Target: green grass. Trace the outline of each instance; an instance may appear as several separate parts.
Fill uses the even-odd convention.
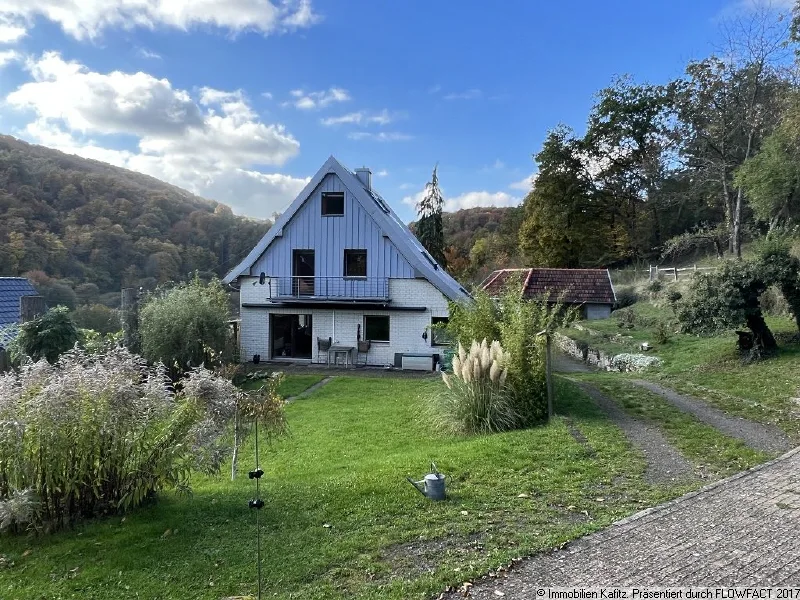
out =
[[[294,375],[286,377],[277,390],[283,398],[289,398],[298,395],[317,383],[324,379],[324,375]],[[242,389],[250,391],[258,389],[264,385],[263,380],[248,380],[240,386]]]
[[[764,360],[750,363],[744,362],[736,349],[736,336],[732,331],[712,337],[703,337],[674,333],[666,344],[656,344],[655,327],[637,325],[632,330],[618,328],[616,317],[608,319],[579,323],[585,330],[565,329],[565,334],[612,355],[624,352],[637,352],[640,343],[646,341],[655,347],[648,353],[663,360],[663,366],[638,376],[659,380],[678,391],[694,395],[731,414],[765,423],[779,425],[795,442],[800,442],[800,406],[791,399],[800,396],[800,343],[796,338],[797,330],[792,318],[772,317],[766,320],[778,338],[779,350],[777,355]],[[645,300],[633,305],[636,312],[652,320],[674,320],[671,309],[662,303]]]
[[[688,459],[693,462],[700,474],[708,478],[722,478],[736,473],[761,463],[774,457],[767,453],[754,450],[739,440],[729,437],[713,427],[705,424],[674,406],[660,396],[630,383],[616,374],[598,374],[581,375],[580,378],[593,384],[609,397],[614,399],[624,410],[635,417],[645,419],[658,426],[664,433],[666,438]]]
[[[606,525],[620,517],[674,496],[686,489],[656,487],[643,483],[644,459],[598,409],[569,382],[558,379],[557,417],[546,427],[482,437],[452,437],[439,434],[422,415],[419,396],[432,391],[440,382],[409,379],[364,379],[340,377],[308,397],[286,407],[291,434],[263,452],[263,554],[265,598],[423,598],[524,554],[554,546]],[[193,498],[179,498],[166,491],[156,503],[126,516],[97,520],[70,531],[46,537],[5,537],[0,541],[9,566],[0,570],[0,599],[211,599],[255,593],[255,514],[246,508],[255,486],[245,475],[233,482],[223,476],[195,478]],[[406,476],[420,477],[433,459],[447,477],[449,500],[438,504],[426,500],[405,481]],[[249,443],[239,459],[243,474],[255,463]]]

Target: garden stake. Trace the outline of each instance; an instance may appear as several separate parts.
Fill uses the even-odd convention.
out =
[[[256,479],[256,494],[255,499],[250,500],[248,504],[251,509],[256,509],[257,548],[257,579],[258,600],[261,600],[261,583],[262,579],[261,570],[261,554],[260,549],[261,535],[261,531],[259,515],[260,509],[264,507],[264,503],[260,496],[260,479],[264,472],[260,468],[258,436],[258,420],[256,417],[255,424],[255,455],[256,469],[248,473],[249,479]]]

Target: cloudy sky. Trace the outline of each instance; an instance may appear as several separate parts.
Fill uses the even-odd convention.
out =
[[[406,221],[414,218],[413,205],[436,162],[448,209],[517,204],[529,188],[535,154],[550,127],[562,122],[581,130],[595,91],[622,73],[658,83],[679,75],[686,61],[710,53],[722,15],[754,0],[566,0],[558,3],[527,0],[445,2],[346,0],[0,0],[0,131],[33,142],[150,174],[203,196],[230,204],[238,214],[264,218],[283,210],[331,153],[349,167],[371,166],[376,186]]]

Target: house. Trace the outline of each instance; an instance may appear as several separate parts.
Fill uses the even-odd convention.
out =
[[[18,277],[0,277],[0,346],[5,347],[16,337],[21,322],[20,305],[20,297],[25,296],[35,296],[40,294],[27,279]]]
[[[510,285],[521,285],[523,298],[545,298],[554,303],[559,297],[566,305],[579,306],[583,317],[587,319],[597,319],[608,318],[616,301],[616,296],[608,269],[527,268],[522,269],[503,269],[495,271],[483,282],[482,288],[493,296],[498,295]]]
[[[367,167],[351,172],[331,156],[245,259],[223,279],[240,290],[240,347],[242,360],[261,359],[324,362],[331,358],[354,359],[369,365],[433,368],[432,357],[441,353],[446,340],[431,325],[448,320],[448,302],[470,299],[468,292],[435,261],[372,186],[372,173]]]

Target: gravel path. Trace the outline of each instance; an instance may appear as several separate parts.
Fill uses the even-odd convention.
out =
[[[469,597],[480,599],[504,597],[510,600],[537,599],[537,589],[545,587],[717,586],[800,587],[800,543],[796,533],[800,528],[800,447],[774,460],[657,507],[648,509],[567,545],[563,550],[540,553],[517,564],[507,577],[485,578],[469,588]],[[453,599],[465,596],[461,590],[440,596]]]
[[[602,394],[591,385],[581,382],[573,382],[592,399],[625,434],[632,443],[644,453],[647,463],[644,478],[648,483],[656,483],[686,481],[694,478],[693,467],[681,454],[677,449],[668,442],[659,428],[644,422],[629,415],[614,402]]]
[[[587,373],[596,371],[584,362],[567,355],[560,351],[553,349],[551,356],[553,363],[552,368],[554,372],[565,373]]]
[[[724,412],[694,397],[683,395],[655,383],[644,380],[631,380],[635,384],[662,397],[681,410],[691,414],[701,421],[732,437],[739,439],[752,448],[776,454],[787,451],[792,446],[789,440],[781,430],[776,427],[754,422],[743,418],[730,416]]]

